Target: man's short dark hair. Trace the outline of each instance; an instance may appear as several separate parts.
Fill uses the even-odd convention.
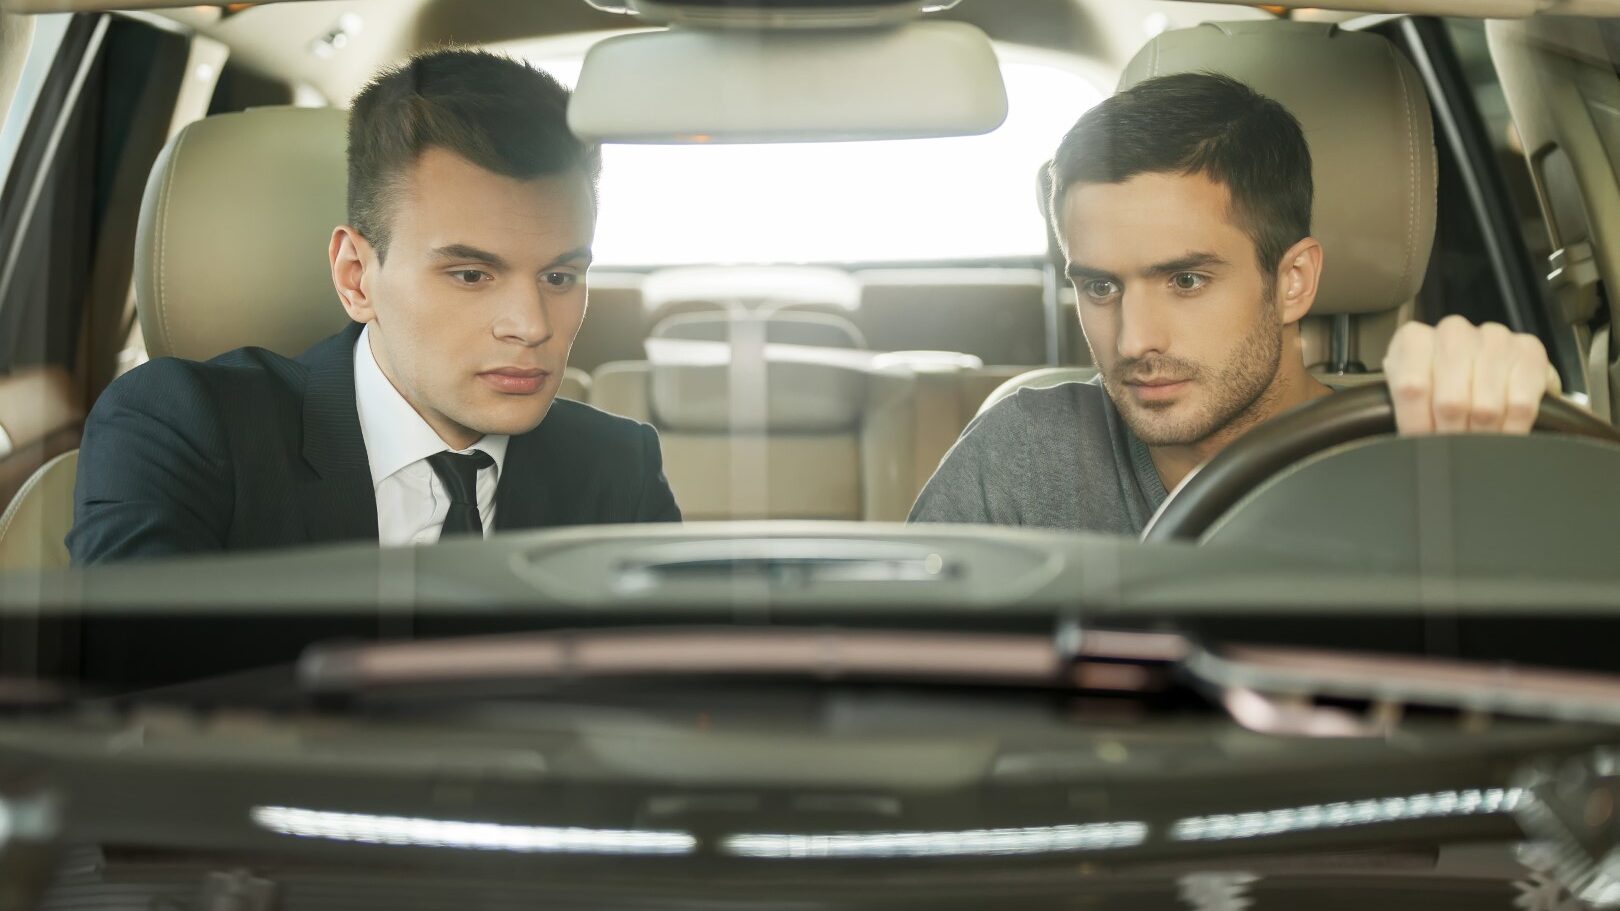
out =
[[[1287,250],[1310,233],[1313,187],[1310,152],[1299,123],[1283,106],[1229,77],[1208,73],[1182,73],[1146,80],[1106,99],[1086,113],[1064,137],[1051,165],[1052,185],[1051,216],[1057,229],[1067,189],[1082,183],[1121,183],[1143,173],[1201,174],[1228,188],[1234,221],[1251,236],[1262,273],[1273,274]]]
[[[388,243],[392,203],[405,173],[430,146],[459,155],[482,168],[514,179],[532,179],[578,168],[595,186],[600,170],[600,148],[582,143],[569,130],[565,120],[569,91],[549,75],[518,60],[470,49],[450,48],[424,53],[377,75],[354,99],[348,121],[348,215],[350,223],[384,257]]]

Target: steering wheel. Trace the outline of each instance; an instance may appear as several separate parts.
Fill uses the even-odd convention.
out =
[[[1186,479],[1159,508],[1140,536],[1143,542],[1195,541],[1246,494],[1283,469],[1311,455],[1348,442],[1396,432],[1395,413],[1387,386],[1379,383],[1341,392],[1315,401],[1255,427],[1223,449]],[[1535,432],[1562,434],[1620,443],[1620,431],[1576,406],[1556,397],[1544,398],[1534,425]]]

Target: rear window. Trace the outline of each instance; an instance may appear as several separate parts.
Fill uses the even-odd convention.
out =
[[[659,266],[702,263],[715,264],[909,262],[1042,257],[1047,247],[1035,192],[1038,171],[1067,129],[1104,95],[1097,87],[1054,55],[1004,47],[1000,50],[1010,115],[1000,128],[984,136],[869,142],[693,146],[605,146],[595,262],[612,266]],[[581,56],[532,58],[534,63],[570,86],[578,79]]]

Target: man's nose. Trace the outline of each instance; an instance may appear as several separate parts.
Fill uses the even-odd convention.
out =
[[[1120,300],[1120,324],[1117,345],[1120,356],[1129,359],[1140,358],[1152,354],[1165,352],[1169,344],[1169,312],[1146,295],[1126,293]]]
[[[499,338],[529,347],[535,347],[543,344],[551,338],[553,331],[549,309],[550,305],[545,292],[537,286],[527,292],[517,295],[507,304],[494,326],[495,335]]]

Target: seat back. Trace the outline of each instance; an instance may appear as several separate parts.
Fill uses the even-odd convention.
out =
[[[825,314],[782,312],[771,314],[686,313],[663,321],[648,341],[649,360],[604,365],[593,379],[592,405],[649,423],[659,428],[666,475],[687,519],[799,518],[804,519],[859,519],[864,512],[859,431],[867,405],[868,359],[859,334],[847,320]]]
[[[71,528],[78,450],[74,449],[57,456],[44,464],[27,480],[0,517],[0,570],[36,570],[66,567],[70,562],[64,539]]]
[[[634,273],[606,272],[593,268],[589,274],[587,283],[588,305],[585,318],[575,339],[568,361],[570,367],[593,373],[602,365],[610,362],[639,359],[642,355],[642,345],[652,324],[648,319],[642,295],[643,276]]]
[[[784,311],[815,312],[853,319],[860,305],[860,283],[840,269],[810,266],[763,265],[759,266],[687,266],[662,269],[649,275],[643,286],[643,299],[650,326],[657,326],[670,317],[690,313],[709,313],[744,310],[765,313]]]
[[[852,317],[877,350],[924,348],[968,353],[991,365],[1033,365],[1047,362],[1044,276],[1039,269],[934,268],[910,269],[867,269],[854,273],[860,284],[860,306]]]

